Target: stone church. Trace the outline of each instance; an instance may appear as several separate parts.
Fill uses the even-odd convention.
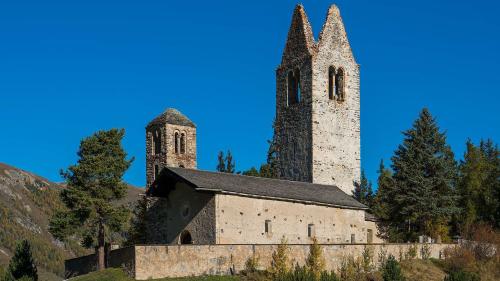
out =
[[[329,244],[342,243],[379,243],[375,219],[366,212],[367,207],[352,198],[353,184],[360,181],[360,82],[359,67],[354,58],[338,8],[331,5],[317,42],[303,7],[299,4],[294,11],[281,61],[276,70],[276,104],[275,133],[279,179],[272,179],[197,170],[196,124],[175,109],[169,109],[149,123],[146,128],[146,144],[147,195],[149,199],[147,239],[150,244],[277,244],[284,236],[290,244],[309,244],[315,236],[320,243]]]

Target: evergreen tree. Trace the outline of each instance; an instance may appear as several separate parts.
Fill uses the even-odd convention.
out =
[[[235,173],[235,163],[232,155],[230,150],[228,150],[225,160],[226,160],[226,173]]]
[[[365,174],[363,169],[361,172],[361,179],[360,183],[355,183],[355,188],[353,193],[353,197],[360,202],[370,207],[371,207],[373,198],[373,191],[371,182],[369,182]]]
[[[420,234],[429,235],[433,237],[446,237],[448,233],[447,225],[451,217],[457,210],[455,206],[454,186],[457,178],[457,167],[452,150],[446,142],[446,137],[444,133],[440,132],[437,123],[428,110],[424,107],[412,128],[404,132],[404,141],[398,148],[392,158],[393,177],[397,191],[395,195],[395,207],[390,215],[390,219],[398,224],[399,233],[406,232],[406,238],[413,240]]]
[[[252,168],[248,170],[243,172],[242,174],[246,176],[250,176],[259,177],[260,175],[259,171],[256,171],[258,170],[254,167],[250,167]]]
[[[88,248],[96,247],[98,259],[98,267],[101,271],[105,267],[104,258],[104,251],[105,243],[110,241],[111,236],[115,233],[122,231],[123,227],[129,216],[129,210],[124,206],[116,206],[116,201],[126,196],[127,187],[122,178],[125,172],[130,166],[134,158],[127,160],[127,156],[121,144],[125,130],[112,129],[108,131],[100,131],[82,140],[78,153],[79,158],[77,164],[71,166],[65,171],[61,171],[61,175],[66,181],[67,187],[61,191],[61,200],[68,209],[56,211],[50,222],[50,231],[57,239],[64,240],[70,236],[76,235],[82,239],[82,245]]]
[[[224,155],[222,151],[219,151],[218,158],[218,163],[216,169],[219,172],[226,172],[226,165]]]
[[[378,172],[379,176],[377,182],[378,187],[377,192],[373,200],[372,210],[375,215],[382,222],[378,225],[380,226],[381,234],[387,239],[394,240],[398,239],[390,235],[392,223],[391,219],[392,209],[396,206],[395,199],[395,193],[394,182],[392,178],[392,172],[385,167],[383,160],[381,160]]]
[[[498,217],[500,203],[498,192],[500,189],[500,153],[497,146],[490,140],[481,142],[479,146],[475,146],[469,139],[466,144],[466,150],[464,157],[460,164],[460,178],[458,186],[458,191],[462,208],[460,228],[464,234],[468,233],[473,225],[480,222],[485,222],[495,227],[499,227],[499,222]]]
[[[402,273],[399,263],[395,258],[393,255],[390,255],[387,260],[383,268],[383,273],[382,271],[383,279],[385,281],[404,281],[405,279]]]
[[[16,280],[22,279],[25,280],[37,281],[38,279],[37,268],[32,256],[31,250],[31,246],[27,240],[22,240],[16,247],[14,255],[10,261],[7,271],[4,278],[5,281]]]
[[[149,201],[147,195],[143,195],[138,201],[133,211],[133,216],[131,221],[131,225],[129,231],[129,236],[125,244],[127,245],[142,244],[147,244],[147,232],[146,232],[148,221],[147,213],[148,209],[148,205]]]
[[[479,210],[479,215],[481,220],[495,227],[500,228],[500,151],[497,145],[494,144],[492,140],[488,139],[487,141],[481,141],[480,147],[482,152],[485,157],[488,164],[488,175],[485,182],[481,200],[481,208]]]

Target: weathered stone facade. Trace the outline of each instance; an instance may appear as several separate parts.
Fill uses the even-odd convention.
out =
[[[148,222],[146,231],[148,244],[181,244],[181,237],[183,233],[189,233],[191,240],[190,244],[216,244],[215,227],[216,222],[215,217],[215,195],[208,193],[196,192],[190,187],[183,183],[177,183],[172,191],[170,191],[167,197],[151,197],[147,217]]]
[[[338,243],[367,243],[369,232],[372,236],[370,243],[379,243],[383,241],[376,237],[377,229],[373,223],[371,224],[365,221],[365,211],[357,209],[345,209],[332,207],[275,200],[262,199],[221,194],[216,194],[215,198],[216,212],[216,237],[217,244],[248,244],[250,240],[252,244],[278,244],[284,236],[290,244],[311,244],[313,236],[317,238],[319,243],[329,244]]]
[[[315,42],[308,19],[302,6],[298,5],[294,12],[282,60],[276,72],[277,91],[276,96],[276,117],[275,130],[280,178],[339,186],[346,194],[351,194],[354,187],[353,183],[359,181],[360,175],[360,99],[359,66],[356,62],[351,50],[338,8],[333,5],[328,11],[326,21],[320,34],[319,41]],[[290,73],[299,73],[299,98],[296,103],[291,94]],[[342,74],[339,81],[337,76],[330,77],[332,70],[334,74]],[[336,96],[337,90],[341,95]]]
[[[146,128],[146,167],[147,189],[152,185],[160,171],[165,167],[182,167],[195,169],[197,165],[196,158],[197,154],[196,149],[196,125],[181,113],[174,109],[167,109],[164,113],[159,116],[149,123]]]
[[[145,280],[170,277],[178,277],[212,275],[228,275],[237,273],[245,269],[245,262],[252,257],[259,257],[258,269],[266,269],[271,265],[272,254],[277,248],[277,244],[271,245],[182,245],[176,246],[154,245],[138,245],[123,249],[111,251],[112,260],[110,266],[124,269],[137,280]],[[442,258],[443,251],[447,248],[457,246],[453,244],[376,244],[369,245],[357,244],[353,245],[339,244],[321,245],[326,270],[338,270],[343,260],[348,257],[361,257],[366,247],[373,255],[374,266],[378,266],[379,256],[385,252],[386,257],[390,254],[396,257],[403,256],[412,247],[417,247],[417,258],[421,258],[423,250],[427,248],[431,258]],[[66,276],[73,276],[88,273],[95,264],[95,254],[65,261]],[[309,245],[297,245],[289,244],[290,265],[295,264],[304,265],[309,252]]]

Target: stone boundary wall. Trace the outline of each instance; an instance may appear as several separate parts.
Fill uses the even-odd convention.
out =
[[[256,255],[259,259],[259,268],[264,269],[270,266],[272,253],[276,250],[277,245],[184,245],[180,246],[152,245],[145,246],[135,246],[135,280],[143,280],[170,277],[198,276],[203,275],[225,275],[239,272],[245,268],[245,263],[249,257]],[[441,258],[443,249],[456,245],[453,244],[333,244],[321,245],[327,270],[337,270],[343,258],[350,256],[360,257],[366,247],[372,251],[374,264],[377,264],[379,255],[382,251],[393,255],[397,258],[405,254],[412,245],[417,245],[417,257],[422,258],[422,248],[425,246],[430,248],[430,257]],[[289,256],[295,264],[304,265],[309,252],[309,245],[299,245],[288,245],[290,249]]]
[[[135,275],[135,246],[131,246],[110,251],[106,259],[107,266],[114,268],[122,268],[131,276]],[[65,278],[70,278],[89,273],[97,270],[97,257],[94,253],[89,255],[83,256],[76,258],[65,260]]]
[[[83,256],[76,258],[65,260],[65,270],[64,277],[67,279],[77,276],[89,273],[97,270],[97,258],[95,254],[90,254],[92,255]]]
[[[270,266],[272,253],[276,250],[278,245],[245,245],[138,245],[110,251],[107,261],[108,267],[122,268],[137,280],[144,280],[171,277],[178,277],[208,275],[227,275],[239,272],[244,269],[246,260],[254,255],[259,258],[259,269],[265,269]],[[411,246],[417,246],[417,257],[422,259],[422,248],[429,247],[431,258],[442,258],[442,253],[445,248],[453,247],[457,244],[325,244],[321,246],[327,270],[337,270],[343,259],[350,256],[357,257],[361,256],[366,247],[373,253],[373,262],[377,265],[380,254],[385,252],[387,256],[391,254],[397,258],[406,254]],[[68,278],[88,273],[96,270],[97,259],[94,254],[77,258],[65,260],[65,276]],[[294,264],[304,265],[309,252],[310,245],[302,244],[289,244],[289,257]]]

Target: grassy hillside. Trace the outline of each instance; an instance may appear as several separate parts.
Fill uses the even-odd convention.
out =
[[[34,257],[39,267],[42,276],[41,280],[54,280],[54,274],[62,275],[64,268],[64,259],[87,254],[89,251],[79,246],[77,241],[72,241],[65,243],[55,240],[48,231],[48,225],[50,218],[55,210],[63,206],[59,198],[59,192],[63,187],[44,178],[0,162],[0,266],[7,264],[14,250],[18,240],[27,239],[32,243]],[[131,186],[128,194],[122,203],[132,205],[137,199],[142,190]]]

